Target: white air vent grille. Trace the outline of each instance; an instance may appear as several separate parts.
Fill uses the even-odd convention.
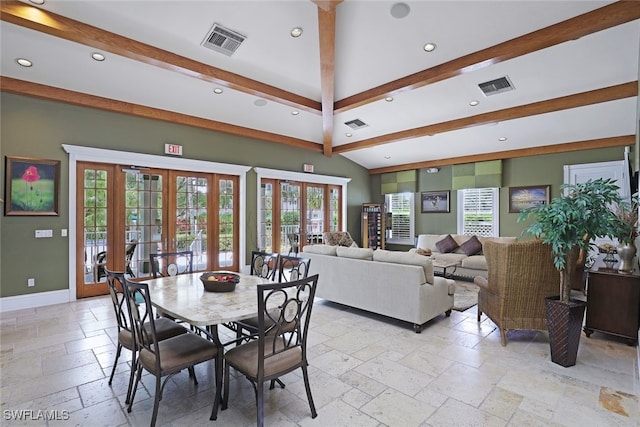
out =
[[[345,124],[354,130],[357,130],[368,126],[366,123],[359,119],[355,119],[350,121],[345,122]]]
[[[234,31],[215,23],[207,35],[202,45],[213,50],[224,54],[230,56],[235,52],[246,39],[246,37]]]
[[[479,87],[486,96],[494,95],[508,91],[515,90],[513,85],[507,76],[505,76],[494,80],[482,83],[478,85]]]

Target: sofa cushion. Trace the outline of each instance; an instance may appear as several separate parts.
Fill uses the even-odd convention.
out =
[[[377,262],[382,262],[400,264],[422,266],[424,271],[426,281],[431,284],[434,282],[433,267],[431,259],[413,252],[405,252],[376,249],[373,253],[373,260]]]
[[[336,248],[336,255],[339,257],[348,258],[352,258],[366,260],[372,260],[374,252],[372,248],[358,248],[338,246]]]
[[[478,254],[482,249],[482,244],[475,235],[474,235],[460,245],[460,249],[461,248],[465,255],[470,256]]]
[[[445,253],[433,252],[432,258],[436,260],[441,262],[452,263],[460,265],[462,261],[468,257],[461,253]]]
[[[437,251],[436,243],[447,235],[431,234],[422,234],[418,235],[418,239],[416,245],[417,248],[428,249],[432,251]]]
[[[459,245],[458,244],[450,234],[443,238],[443,239],[436,242],[436,248],[437,246],[439,252],[444,253],[448,253],[452,252],[456,249],[457,249]]]
[[[487,266],[486,257],[483,255],[474,255],[464,258],[461,262],[461,267],[476,270],[488,270]]]
[[[337,246],[334,246],[322,244],[316,244],[314,245],[305,245],[303,248],[303,252],[320,254],[325,255],[336,256],[336,252]]]

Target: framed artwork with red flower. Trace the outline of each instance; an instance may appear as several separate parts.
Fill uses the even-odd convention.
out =
[[[6,216],[55,216],[59,215],[58,200],[58,191],[60,176],[60,161],[22,157],[5,156],[5,198],[4,203]]]

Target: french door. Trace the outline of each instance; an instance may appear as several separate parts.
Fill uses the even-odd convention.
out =
[[[285,180],[261,179],[259,209],[259,240],[258,247],[270,252],[277,252],[286,253],[292,249],[292,244],[294,239],[301,247],[307,244],[321,243],[323,231],[340,231],[341,223],[340,207],[341,203],[341,187],[333,185],[317,184]]]
[[[239,203],[237,196],[238,180],[237,176],[145,168],[133,168],[117,165],[79,162],[77,168],[78,203],[76,236],[77,298],[107,294],[105,268],[124,272],[128,277],[143,279],[151,275],[149,255],[153,253],[192,250],[195,271],[225,269],[238,271],[239,267],[238,224],[236,220]]]

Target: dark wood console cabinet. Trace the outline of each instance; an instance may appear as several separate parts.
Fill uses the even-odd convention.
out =
[[[595,331],[625,338],[630,345],[637,344],[640,321],[640,272],[636,269],[630,274],[618,273],[616,269],[605,269],[600,258],[588,273],[587,304],[584,332],[588,338]]]

